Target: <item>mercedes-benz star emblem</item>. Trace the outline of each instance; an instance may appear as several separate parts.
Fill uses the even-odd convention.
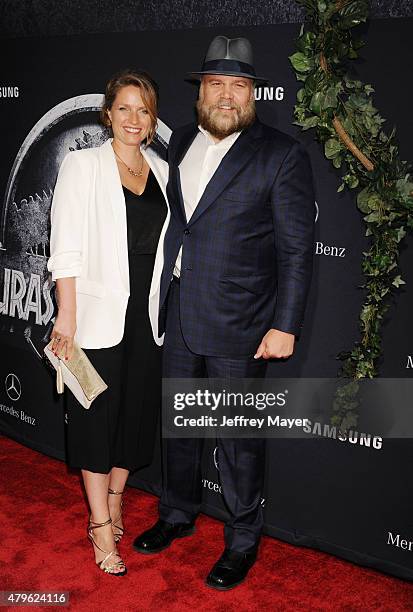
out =
[[[218,455],[218,447],[215,447],[213,453],[213,458],[214,464],[216,469],[219,470]]]
[[[5,389],[8,396],[12,401],[18,401],[21,396],[21,384],[19,378],[13,373],[9,373],[5,380]]]

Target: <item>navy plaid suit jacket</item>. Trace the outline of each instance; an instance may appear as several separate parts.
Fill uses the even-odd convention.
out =
[[[308,156],[300,144],[291,137],[256,120],[251,127],[243,131],[225,156],[206,188],[190,220],[186,220],[178,166],[199,130],[194,124],[175,130],[170,140],[168,154],[170,168],[167,190],[171,211],[171,217],[164,241],[164,266],[161,280],[159,334],[165,330],[166,300],[175,262],[181,245],[183,245],[180,291],[181,328],[186,344],[192,352],[202,355],[227,356],[254,354],[264,334],[273,328],[298,335],[301,329],[312,270],[314,215],[314,198],[311,168]]]

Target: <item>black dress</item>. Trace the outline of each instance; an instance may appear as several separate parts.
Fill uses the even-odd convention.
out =
[[[68,406],[67,439],[68,464],[72,467],[82,468],[93,472],[108,473],[112,467],[120,467],[133,471],[151,462],[161,401],[161,348],[154,343],[148,312],[148,299],[157,245],[166,214],[166,203],[156,179],[150,170],[144,193],[140,197],[123,186],[127,214],[130,294],[126,314],[123,340],[114,347],[99,349],[84,349],[87,355],[108,386],[107,390],[97,397],[89,410],[84,409],[68,390],[66,394]]]

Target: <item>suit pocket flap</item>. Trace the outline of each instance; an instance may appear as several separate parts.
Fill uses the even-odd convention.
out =
[[[236,203],[245,204],[254,203],[260,199],[257,194],[258,193],[253,192],[241,191],[224,191],[223,196],[222,194],[223,199]]]
[[[105,293],[105,288],[102,284],[95,281],[90,280],[77,277],[76,280],[76,289],[77,293],[85,294],[97,297],[102,297]]]
[[[224,278],[224,282],[228,282],[232,283],[237,286],[250,292],[258,295],[272,290],[275,281],[274,277],[266,275],[259,275],[241,276],[231,275]]]

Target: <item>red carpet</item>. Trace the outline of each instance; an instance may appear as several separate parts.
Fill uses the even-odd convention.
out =
[[[138,555],[131,547],[132,538],[156,519],[157,498],[129,487],[125,496],[127,534],[121,543],[121,550],[128,567],[128,575],[120,578],[105,575],[94,565],[92,548],[85,536],[87,513],[77,473],[68,473],[65,464],[28,449],[4,437],[0,437],[0,461],[2,476],[0,499],[2,513],[1,570],[0,590],[45,590],[70,592],[70,609],[77,611],[160,611],[203,610],[229,612],[273,610],[278,611],[342,610],[413,611],[413,584],[355,566],[326,554],[292,546],[270,538],[263,538],[259,559],[245,583],[232,591],[220,593],[206,587],[203,581],[210,567],[223,550],[222,524],[203,515],[198,519],[196,535],[173,544],[171,548],[156,556]]]

